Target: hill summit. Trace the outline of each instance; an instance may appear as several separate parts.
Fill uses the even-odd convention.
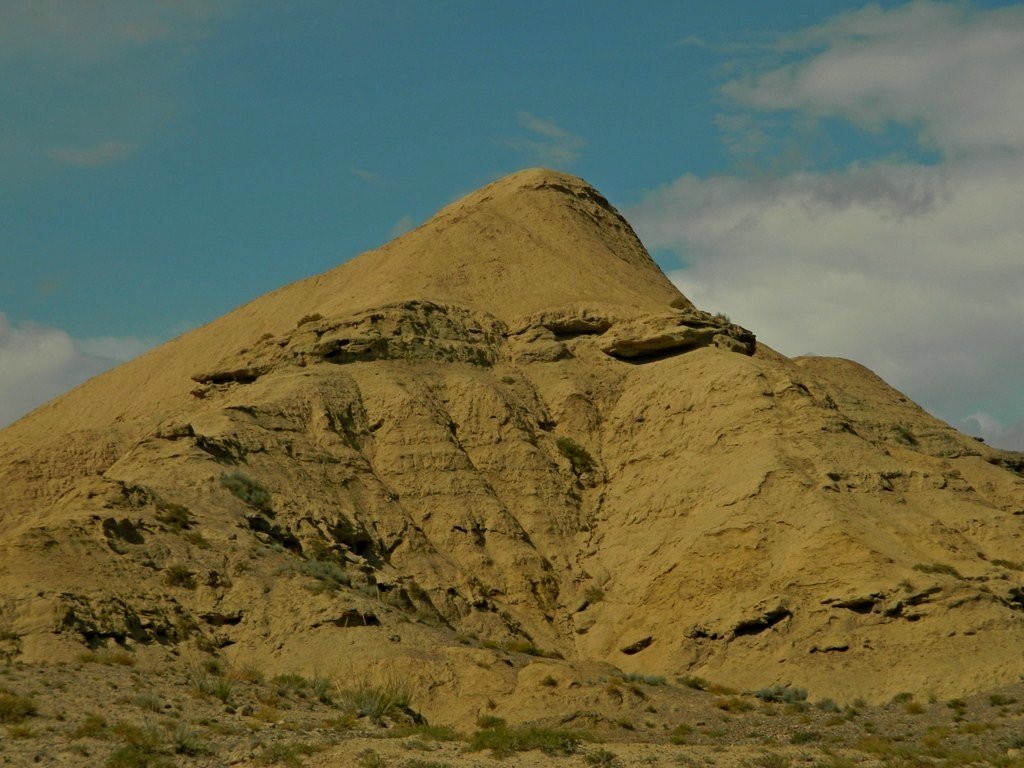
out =
[[[85,648],[114,648],[158,661],[205,653],[272,671],[337,674],[388,667],[432,693],[418,705],[432,719],[462,724],[491,709],[522,719],[578,711],[578,694],[538,699],[537,676],[558,674],[568,690],[610,670],[660,676],[698,676],[742,690],[775,685],[805,687],[819,696],[881,700],[907,690],[950,696],[997,687],[1024,674],[1024,559],[1019,536],[1024,504],[1024,455],[989,448],[938,421],[856,363],[830,358],[786,358],[758,343],[752,332],[693,306],[661,273],[624,219],[593,187],[572,176],[535,168],[506,177],[456,202],[413,231],[322,275],[283,287],[58,398],[0,433],[0,653],[13,660],[73,659]],[[620,706],[594,690],[593,707]]]

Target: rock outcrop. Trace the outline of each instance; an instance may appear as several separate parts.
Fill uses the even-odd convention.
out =
[[[499,660],[510,651],[607,663],[648,674],[694,674],[743,688],[792,683],[838,699],[883,699],[905,689],[952,695],[1015,680],[1024,670],[1018,647],[1024,640],[1024,457],[985,446],[933,418],[865,369],[845,360],[781,357],[724,317],[696,310],[660,272],[621,216],[585,181],[533,169],[501,180],[454,204],[410,234],[323,275],[282,288],[72,391],[0,433],[0,654],[17,659],[72,658],[83,646],[118,645],[153,654],[209,649],[272,669],[329,672],[388,663],[418,676],[433,690],[430,716],[457,721],[512,690]]]

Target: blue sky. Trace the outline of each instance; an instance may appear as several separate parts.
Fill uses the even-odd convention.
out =
[[[1024,4],[999,2],[738,2],[373,2],[161,0],[3,0],[0,11],[0,425],[89,376],[286,282],[324,271],[418,223],[451,200],[505,173],[536,164],[586,177],[626,213],[665,270],[701,307],[727,312],[785,354],[836,354],[860,360],[953,425],[1024,450],[1024,237],[1019,212],[1024,209]]]

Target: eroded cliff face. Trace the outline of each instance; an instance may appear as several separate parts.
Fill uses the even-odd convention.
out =
[[[485,699],[515,695],[518,683],[501,661],[506,650],[602,662],[650,674],[695,674],[743,688],[790,682],[832,697],[882,699],[907,689],[950,695],[1015,680],[1024,669],[1024,577],[1022,457],[980,444],[932,418],[859,365],[826,358],[785,359],[724,317],[697,310],[661,276],[621,217],[583,181],[550,172],[532,171],[502,180],[441,213],[414,234],[324,276],[287,287],[75,391],[0,434],[0,473],[5,481],[0,512],[0,654],[26,660],[73,656],[83,645],[121,644],[156,654],[212,649],[274,669],[336,672],[383,663],[399,665],[435,689],[429,714],[453,721],[477,712]],[[540,305],[514,276],[539,265],[551,294]],[[360,286],[387,286],[347,307],[335,298]],[[603,296],[609,272],[626,268],[612,299]],[[457,252],[422,251],[441,242]]]

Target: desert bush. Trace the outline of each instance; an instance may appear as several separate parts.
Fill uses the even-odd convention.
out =
[[[621,673],[620,676],[623,681],[638,683],[651,686],[662,686],[666,685],[666,679],[662,676],[645,675],[638,673]]]
[[[939,574],[948,575],[958,579],[963,579],[963,577],[955,567],[947,564],[919,564],[914,564],[913,569],[920,572],[928,574]]]
[[[754,696],[759,699],[766,702],[783,703],[789,704],[806,701],[808,694],[805,689],[778,684],[773,685],[754,692]]]
[[[595,463],[589,452],[582,446],[570,438],[566,437],[561,437],[556,439],[556,446],[561,454],[570,461],[574,474],[579,475],[590,472],[596,467]]]
[[[71,733],[72,738],[102,738],[105,734],[107,727],[107,721],[101,716],[94,713],[89,713],[83,720]]]
[[[180,564],[173,564],[166,568],[164,574],[164,582],[167,586],[180,587],[186,589],[195,589],[196,583],[194,573],[185,566]]]
[[[122,649],[98,649],[98,650],[81,653],[76,657],[79,662],[84,663],[94,663],[107,666],[116,665],[131,667],[135,665],[136,661],[134,656],[129,652]]]
[[[679,724],[669,732],[669,742],[676,745],[686,744],[687,738],[694,732],[691,726],[687,724]]]
[[[490,750],[495,758],[504,758],[519,752],[539,750],[548,755],[570,755],[576,752],[582,740],[581,735],[575,732],[556,729],[533,727],[513,728],[502,727],[479,730],[472,738],[468,746],[469,751]]]
[[[595,751],[587,753],[584,757],[585,762],[589,765],[604,768],[618,768],[623,765],[616,755],[611,751],[602,748]]]
[[[686,687],[696,690],[707,691],[711,684],[705,679],[700,677],[688,675],[677,677],[677,682],[678,682]]]
[[[1016,698],[998,694],[991,694],[988,699],[990,706],[1006,706],[1011,705],[1017,702]]]
[[[368,680],[359,681],[355,686],[340,691],[339,701],[342,705],[374,720],[380,720],[387,716],[393,716],[409,709],[412,698],[412,688],[408,681],[396,675],[387,675],[381,682],[372,682]]]
[[[350,586],[351,582],[349,575],[335,562],[315,559],[311,559],[302,562],[296,569],[297,572],[315,579],[319,582],[319,589],[333,591],[342,586]]]
[[[187,507],[181,505],[163,501],[160,501],[157,506],[158,510],[156,514],[156,519],[161,523],[165,525],[173,532],[179,532],[184,530],[188,530],[191,526],[193,519]]]
[[[394,738],[417,737],[430,741],[446,742],[461,741],[464,737],[450,727],[425,724],[414,724],[410,725],[402,725],[389,729],[387,735]]]
[[[719,698],[714,701],[714,706],[718,709],[731,713],[747,712],[754,709],[753,703],[737,696],[725,698]]]
[[[256,764],[261,765],[284,765],[296,768],[300,768],[304,765],[302,757],[315,753],[317,748],[305,742],[277,742],[264,748],[256,757]]]
[[[14,693],[8,690],[0,688],[0,723],[9,724],[19,724],[28,718],[37,714],[38,708],[30,697]]]
[[[132,702],[139,707],[154,712],[161,712],[163,709],[163,702],[157,694],[151,692],[147,692],[137,695]]]
[[[489,729],[506,728],[506,722],[504,718],[492,715],[481,715],[476,722],[477,727],[481,729]]]
[[[209,754],[210,751],[195,732],[189,730],[184,723],[178,723],[171,735],[171,740],[173,751],[177,754],[193,757]]]
[[[223,474],[220,480],[220,485],[226,489],[244,503],[254,509],[265,512],[269,511],[271,498],[269,493],[255,481],[240,471],[235,470]]]

